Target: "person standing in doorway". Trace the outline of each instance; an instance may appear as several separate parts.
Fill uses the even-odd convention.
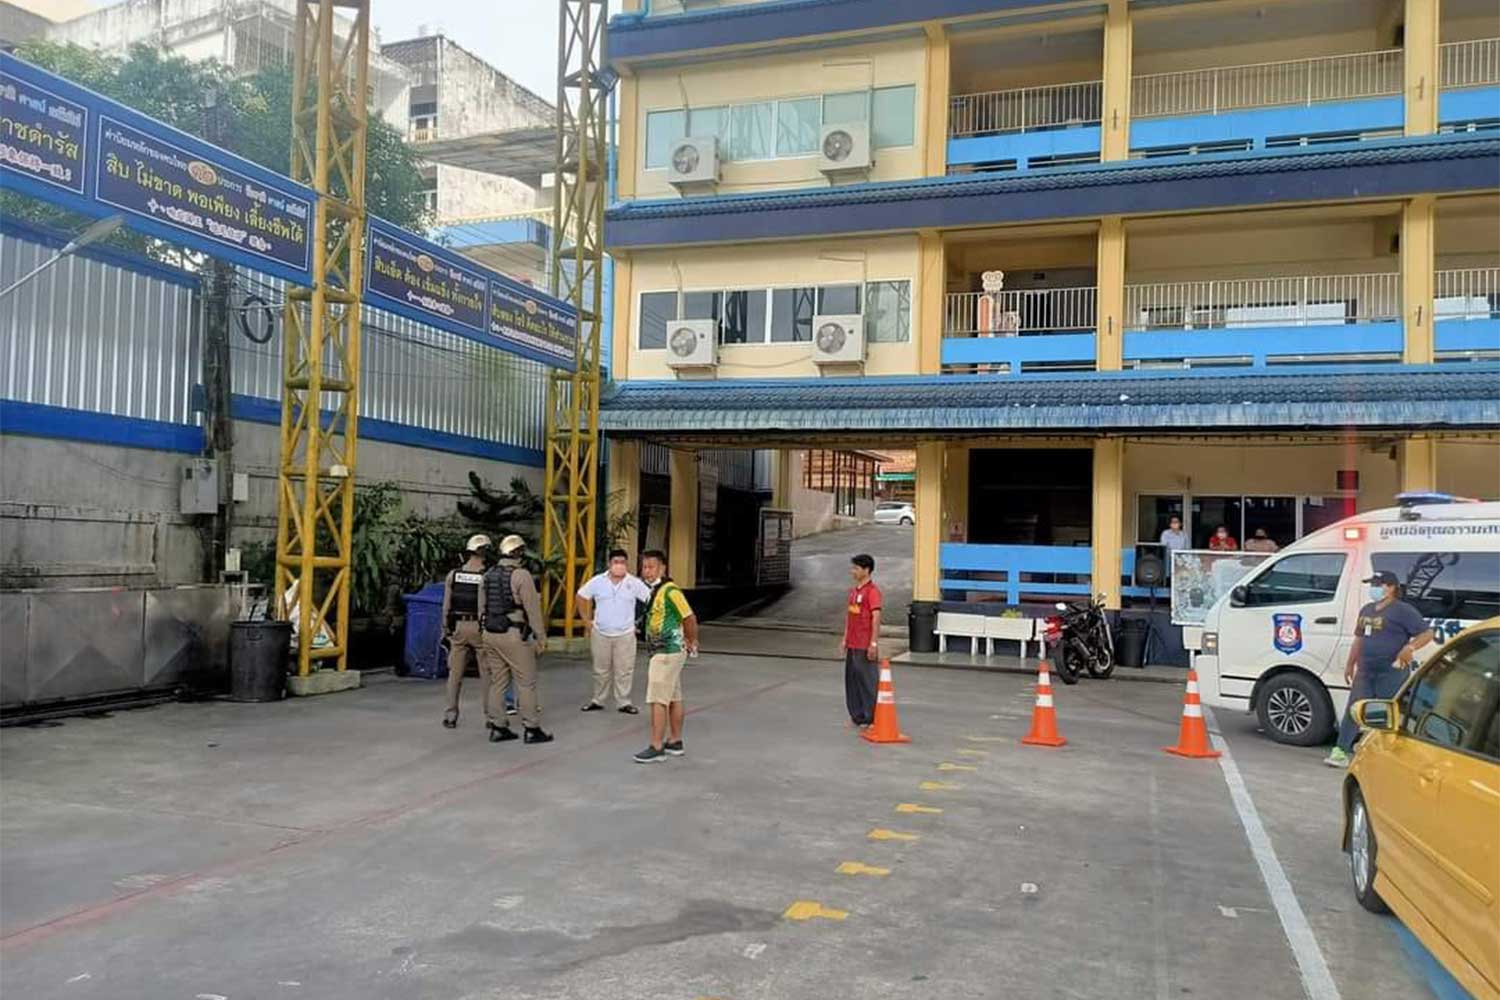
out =
[[[534,578],[523,562],[525,542],[519,535],[509,535],[500,544],[500,559],[485,575],[484,650],[491,663],[491,698],[497,705],[513,677],[523,726],[525,743],[549,743],[554,737],[542,729],[538,692],[538,655],[545,651],[546,627]],[[492,743],[517,739],[507,721],[501,721],[490,733]]]
[[[1265,528],[1256,528],[1251,538],[1247,539],[1244,546],[1244,551],[1248,553],[1274,553],[1279,551],[1279,545],[1269,537]]]
[[[1346,684],[1350,685],[1348,705],[1340,725],[1337,744],[1323,762],[1334,767],[1347,767],[1359,731],[1350,711],[1355,702],[1364,699],[1391,699],[1398,693],[1414,661],[1415,652],[1433,640],[1433,632],[1416,608],[1403,599],[1400,584],[1394,572],[1382,571],[1363,582],[1371,586],[1371,601],[1361,608],[1356,624],[1355,639],[1351,647],[1344,674]]]
[[[458,725],[462,682],[471,654],[477,663],[480,675],[483,706],[487,727],[494,727],[487,660],[483,652],[481,616],[484,605],[484,574],[492,540],[484,534],[474,534],[465,544],[465,561],[460,567],[449,572],[445,580],[440,618],[443,641],[448,644],[447,706],[442,721],[444,728],[453,729]]]
[[[1170,565],[1173,552],[1185,550],[1189,547],[1189,539],[1184,531],[1181,517],[1173,514],[1169,519],[1168,527],[1160,533],[1159,542],[1166,550],[1166,562]]]
[[[588,623],[594,680],[592,699],[581,708],[586,712],[603,710],[605,700],[612,688],[618,712],[634,715],[639,711],[632,703],[631,695],[637,645],[635,630],[635,611],[638,603],[649,603],[653,593],[641,580],[630,573],[628,555],[620,548],[609,552],[607,570],[588,580],[577,592],[580,616]]]
[[[1237,541],[1229,532],[1227,526],[1221,524],[1217,527],[1213,536],[1209,539],[1208,548],[1213,551],[1237,551],[1239,547]]]
[[[668,575],[665,554],[659,550],[648,550],[642,554],[642,576],[652,592],[647,612],[645,632],[649,657],[646,699],[651,715],[651,743],[633,757],[637,763],[657,763],[667,756],[684,756],[683,730],[684,710],[681,675],[686,659],[698,653],[698,622],[681,589]]]
[[[859,728],[872,724],[877,691],[878,669],[878,640],[883,598],[880,590],[873,580],[874,560],[869,554],[858,554],[851,559],[850,573],[853,585],[848,595],[843,638],[841,644],[845,658],[846,706],[852,722]]]

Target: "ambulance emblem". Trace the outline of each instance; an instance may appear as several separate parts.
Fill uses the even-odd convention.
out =
[[[1300,651],[1303,646],[1302,615],[1288,614],[1273,614],[1274,645],[1277,650],[1285,654],[1290,654]]]

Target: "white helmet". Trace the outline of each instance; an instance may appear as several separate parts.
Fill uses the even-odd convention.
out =
[[[501,556],[508,556],[517,551],[525,547],[525,540],[519,535],[512,534],[505,537],[500,544],[499,549]]]
[[[487,535],[480,533],[470,537],[466,543],[465,548],[465,552],[478,552],[486,548],[490,548],[492,545],[491,539]]]

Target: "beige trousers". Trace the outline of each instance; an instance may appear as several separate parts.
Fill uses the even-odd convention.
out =
[[[490,702],[496,706],[503,706],[504,693],[513,678],[519,712],[524,728],[536,728],[540,726],[540,708],[538,696],[538,668],[534,643],[522,639],[519,628],[512,628],[504,633],[485,632],[483,636],[484,653],[489,662],[490,678]]]
[[[595,704],[604,705],[612,687],[617,708],[630,705],[637,646],[637,639],[633,632],[618,636],[604,636],[596,630],[591,633],[591,647],[593,667],[593,691],[592,700]]]
[[[487,721],[494,722],[498,717],[491,706],[502,705],[503,701],[492,701],[492,688],[488,658],[482,649],[482,633],[478,621],[457,621],[450,637],[450,650],[448,660],[447,697],[447,710],[457,716],[459,709],[462,683],[470,655],[475,659],[479,671],[484,714]],[[503,698],[504,687],[499,694]]]

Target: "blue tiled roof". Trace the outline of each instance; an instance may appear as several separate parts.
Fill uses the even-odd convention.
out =
[[[1169,374],[1142,372],[1019,376],[944,376],[893,378],[625,382],[611,386],[601,402],[601,426],[610,433],[651,435],[775,433],[824,434],[877,431],[1049,432],[1076,430],[1158,432],[1228,429],[1288,430],[1343,428],[1500,428],[1500,363],[1471,363],[1436,366],[1345,367],[1294,372],[1228,371]]]
[[[606,222],[606,245],[615,248],[793,238],[855,232],[891,232],[1165,212],[1192,211],[1493,190],[1500,184],[1500,138],[1482,133],[1367,141],[1316,152],[1265,151],[1069,167],[1021,174],[946,177],[718,196],[628,202],[610,209]]]

